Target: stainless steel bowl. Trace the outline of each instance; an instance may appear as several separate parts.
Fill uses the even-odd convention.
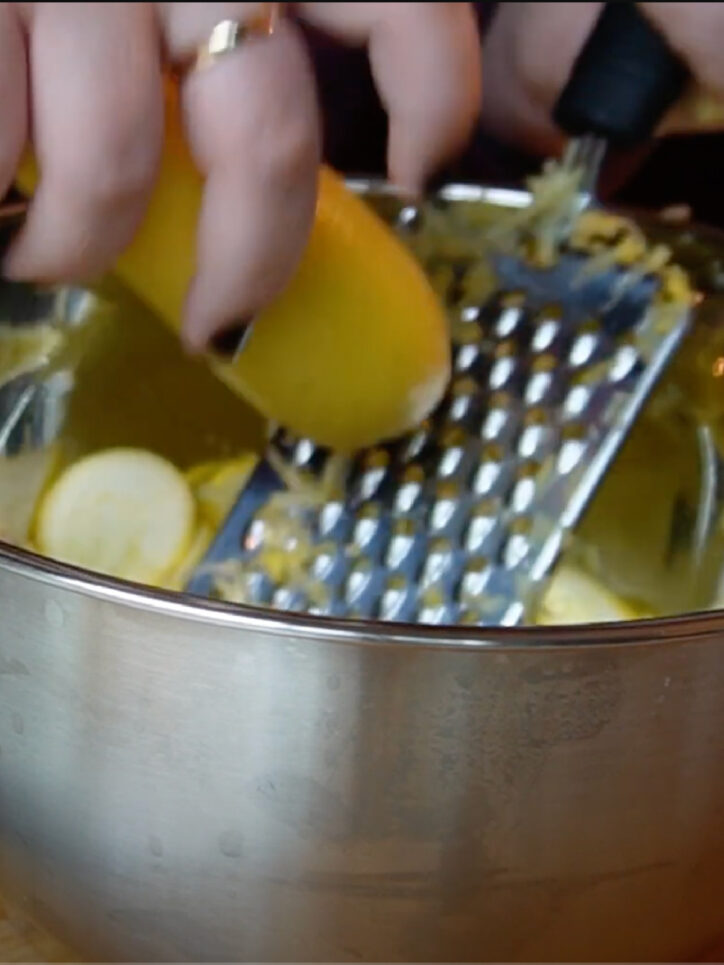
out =
[[[485,631],[343,623],[204,603],[96,577],[2,544],[0,558],[0,881],[4,896],[88,959],[131,961],[448,961],[697,960],[724,935],[724,614],[715,612],[624,625]],[[452,188],[447,198],[467,196],[481,218],[525,199],[519,194]],[[697,234],[686,250],[707,251],[706,272],[724,247]],[[168,426],[182,402],[168,389]]]

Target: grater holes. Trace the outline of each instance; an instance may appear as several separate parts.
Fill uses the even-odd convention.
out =
[[[519,361],[516,357],[505,355],[494,360],[490,368],[488,379],[488,385],[491,391],[495,392],[508,387],[512,384],[519,368]]]
[[[577,420],[583,418],[590,407],[594,392],[592,387],[584,383],[573,383],[569,389],[562,403],[562,415],[565,420]]]
[[[461,325],[466,326],[473,326],[478,329],[483,316],[483,309],[477,305],[473,305],[471,306],[465,306],[460,310],[458,318]]]
[[[573,471],[579,464],[585,452],[586,447],[583,441],[575,439],[564,440],[561,446],[556,462],[557,470],[561,475],[566,475]]]
[[[518,439],[516,449],[518,456],[523,459],[534,459],[541,461],[551,451],[555,444],[557,435],[551,425],[533,423],[523,427]]]
[[[371,588],[374,568],[370,559],[362,558],[354,561],[346,578],[343,591],[345,601],[350,607],[358,608],[363,602],[363,598]]]
[[[425,420],[407,439],[402,442],[399,451],[400,458],[403,463],[409,463],[418,460],[424,453],[429,446],[432,436],[432,428],[429,420]]]
[[[470,434],[463,425],[455,424],[447,424],[441,429],[439,446],[440,454],[437,463],[437,474],[439,478],[447,478],[456,475],[474,454],[474,445],[476,441]]]
[[[544,404],[549,401],[553,394],[555,386],[553,374],[549,371],[539,371],[531,374],[526,384],[524,396],[525,403],[528,405],[539,405]]]
[[[442,587],[433,586],[426,589],[420,593],[417,618],[420,623],[430,625],[440,625],[453,620],[452,610]]]
[[[414,594],[407,580],[403,576],[395,575],[388,579],[381,596],[378,611],[378,618],[385,620],[402,620],[406,611]]]
[[[463,537],[463,544],[466,551],[473,554],[483,553],[489,553],[499,540],[499,536],[502,531],[502,522],[501,518],[503,509],[502,501],[498,498],[481,499],[475,504],[469,517]]]
[[[512,570],[522,565],[530,555],[531,547],[531,538],[532,523],[528,517],[522,516],[513,520],[510,526],[508,535],[500,549],[500,561],[507,570]]]
[[[503,305],[493,327],[494,334],[500,339],[508,339],[517,332],[524,318],[524,308],[522,304],[512,304],[508,305]]]
[[[327,582],[331,580],[334,572],[338,567],[339,558],[336,546],[330,542],[326,544],[320,544],[316,549],[310,567],[310,574],[313,579],[318,581]]]
[[[358,511],[353,527],[351,537],[351,543],[357,551],[361,551],[370,555],[378,545],[383,534],[383,515],[381,505],[374,503],[367,503]]]
[[[485,446],[481,454],[478,466],[473,476],[472,489],[476,496],[487,496],[499,494],[504,487],[509,476],[510,466],[505,462],[504,453],[499,445],[491,444]]]
[[[419,585],[424,590],[438,584],[442,585],[451,573],[455,560],[454,546],[451,540],[440,538],[431,540],[419,577]]]
[[[447,422],[456,423],[461,423],[469,421],[474,417],[479,408],[480,390],[479,384],[469,376],[457,378],[451,387],[447,404],[445,418]]]
[[[476,611],[490,582],[492,574],[492,563],[489,557],[483,556],[475,556],[468,560],[464,568],[456,589],[456,598],[466,607],[474,606]]]
[[[401,514],[407,514],[413,511],[422,499],[426,476],[423,468],[418,464],[407,465],[402,474],[400,484],[393,498],[393,512]]]
[[[572,369],[592,368],[596,362],[604,359],[611,353],[614,343],[611,334],[606,331],[601,320],[588,316],[578,323],[572,332],[566,355],[569,364]]]
[[[391,458],[389,452],[383,449],[376,449],[365,454],[358,471],[357,492],[357,498],[364,501],[369,500],[377,495],[389,472]]]
[[[446,535],[453,529],[462,508],[461,497],[461,488],[456,482],[447,480],[437,484],[433,501],[428,518],[428,528],[432,537]]]
[[[537,481],[540,476],[541,468],[540,463],[529,459],[522,463],[517,470],[515,479],[507,499],[507,507],[514,516],[520,516],[531,511],[537,494]]]
[[[563,427],[561,442],[556,461],[556,469],[560,475],[566,475],[572,472],[580,464],[587,447],[585,426],[581,423],[572,422]]]
[[[525,614],[525,609],[523,605],[520,601],[515,601],[507,606],[505,610],[500,616],[500,625],[504,627],[513,627],[519,625],[523,619]]]
[[[559,313],[547,311],[540,314],[535,321],[530,341],[530,349],[535,354],[548,352],[554,350],[557,342],[560,338],[562,325]]]
[[[271,601],[271,606],[276,609],[291,612],[301,612],[308,608],[307,605],[308,601],[306,595],[300,591],[294,588],[286,586],[278,586],[274,592]]]
[[[476,305],[468,305],[463,307],[452,321],[451,334],[453,342],[458,345],[481,344],[483,337],[482,325],[483,317],[483,309]]]
[[[637,372],[642,368],[642,362],[638,353],[634,346],[625,344],[619,346],[613,356],[609,370],[609,378],[611,382],[618,384],[625,381],[632,373]]]
[[[445,448],[438,462],[437,474],[440,479],[451,479],[459,475],[463,468],[469,453],[464,444],[454,445]]]
[[[568,353],[568,363],[572,368],[576,369],[590,364],[596,356],[601,354],[601,337],[598,329],[595,331],[580,331],[574,338],[570,346]]]
[[[294,443],[292,447],[290,460],[295,467],[299,469],[311,467],[317,450],[315,444],[309,439],[300,439]]]
[[[390,570],[394,571],[409,564],[417,547],[421,540],[418,527],[414,521],[408,518],[395,520],[392,526],[392,530],[385,557],[385,564]]]
[[[340,541],[345,541],[349,526],[345,503],[339,499],[333,499],[326,503],[318,512],[316,529],[319,540]]]
[[[463,373],[467,374],[479,367],[482,357],[482,349],[478,340],[460,344],[456,348],[454,354],[454,371],[459,374]]]
[[[487,443],[495,442],[507,448],[512,440],[517,429],[520,416],[520,402],[513,393],[508,391],[499,391],[491,394],[486,401],[484,416],[480,428],[480,435],[483,441]]]
[[[536,407],[548,404],[553,400],[556,390],[556,371],[558,363],[556,357],[550,353],[544,353],[539,355],[534,359],[524,391],[524,401],[526,405]]]
[[[495,406],[488,409],[483,421],[480,434],[484,442],[488,443],[493,442],[505,445],[509,444],[515,433],[518,421],[515,414],[511,410]]]

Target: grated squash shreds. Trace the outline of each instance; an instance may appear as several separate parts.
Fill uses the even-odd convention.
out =
[[[316,478],[289,465],[271,448],[267,459],[287,488],[272,495],[259,517],[265,528],[265,537],[261,547],[247,546],[248,555],[241,559],[231,559],[213,567],[214,584],[217,595],[226,602],[249,603],[248,578],[260,570],[275,582],[293,591],[301,591],[315,606],[324,607],[327,595],[325,586],[312,575],[312,565],[316,556],[333,547],[314,542],[310,516],[330,499],[341,494],[350,460],[345,456],[333,455],[328,459],[321,477]]]
[[[587,256],[582,272],[583,277],[605,272],[616,267],[628,270],[622,281],[623,287],[639,277],[656,276],[661,283],[654,299],[659,304],[675,304],[680,307],[692,304],[698,300],[683,269],[671,262],[671,252],[667,245],[650,243],[641,228],[623,215],[594,208],[582,209],[579,192],[583,173],[580,167],[574,167],[565,156],[561,161],[550,160],[545,163],[541,174],[529,178],[527,185],[531,193],[531,203],[525,208],[512,214],[491,232],[491,239],[502,249],[525,258],[534,266],[542,268],[552,267],[566,249]]]
[[[573,228],[580,216],[580,191],[583,173],[582,169],[573,166],[564,158],[561,162],[549,158],[544,164],[541,173],[530,177],[526,184],[531,194],[531,201],[528,206],[512,213],[491,230],[490,239],[496,246],[524,259],[538,268],[550,268],[557,262],[563,246],[569,241]]]

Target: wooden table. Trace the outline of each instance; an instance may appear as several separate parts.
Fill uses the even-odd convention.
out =
[[[57,941],[42,933],[22,919],[0,898],[0,963],[45,963],[68,962],[73,959]]]
[[[69,955],[50,937],[42,934],[16,916],[0,901],[0,963],[51,963],[72,961]],[[714,949],[700,961],[707,963],[724,963],[724,948]]]
[[[31,960],[43,962],[48,960],[42,956],[41,951],[33,945],[22,926],[11,917],[7,909],[0,902],[0,961],[12,963],[21,962],[27,962]]]

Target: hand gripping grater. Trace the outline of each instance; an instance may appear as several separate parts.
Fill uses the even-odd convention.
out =
[[[464,265],[435,253],[433,271],[447,270],[455,280],[445,294],[452,330],[454,373],[447,395],[432,417],[404,439],[360,453],[348,465],[338,485],[317,498],[285,503],[291,525],[283,549],[295,552],[301,526],[309,548],[293,579],[263,564],[270,541],[270,509],[295,470],[321,477],[331,457],[308,440],[277,433],[190,583],[189,593],[214,596],[230,560],[242,562],[232,598],[245,603],[332,616],[432,624],[517,625],[532,613],[570,530],[577,524],[646,399],[686,332],[689,314],[684,306],[673,316],[656,301],[657,278],[613,267],[590,274],[580,255],[563,243],[553,267],[536,268],[514,253],[483,254]],[[560,127],[583,138],[569,147],[568,162],[582,164],[578,211],[590,201],[606,143],[627,144],[650,132],[682,89],[686,73],[631,3],[607,4],[555,110]],[[468,277],[482,271],[486,262],[496,272],[495,294],[483,301],[469,298]],[[397,227],[404,232],[444,216],[433,206],[399,211]]]

